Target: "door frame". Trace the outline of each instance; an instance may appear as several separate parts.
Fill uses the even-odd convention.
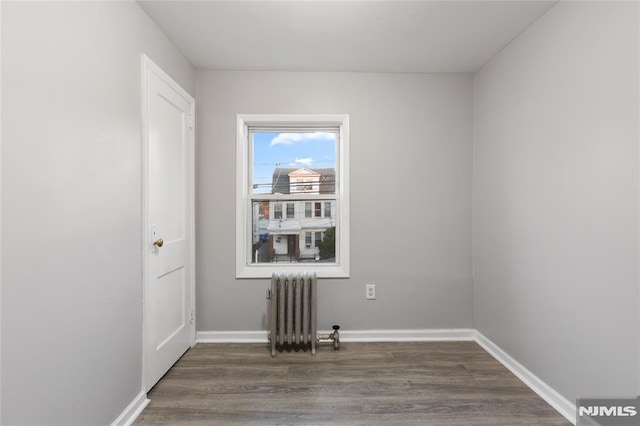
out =
[[[142,53],[141,60],[142,150],[142,177],[141,216],[142,282],[142,366],[141,385],[144,395],[150,390],[146,388],[146,383],[148,368],[148,306],[149,302],[147,289],[149,276],[148,265],[151,243],[149,216],[149,161],[148,157],[149,153],[148,102],[147,94],[149,88],[147,75],[151,71],[191,103],[189,124],[192,130],[189,134],[187,153],[189,170],[188,175],[188,184],[187,219],[188,223],[187,230],[189,242],[187,252],[188,259],[187,264],[190,270],[189,277],[187,284],[189,293],[190,304],[188,308],[189,316],[187,323],[189,328],[189,343],[192,348],[196,342],[195,307],[195,99],[146,55]]]

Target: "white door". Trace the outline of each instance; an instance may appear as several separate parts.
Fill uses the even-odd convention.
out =
[[[143,68],[146,82],[144,127],[146,154],[145,169],[146,219],[147,235],[145,243],[145,324],[146,356],[145,377],[146,390],[150,390],[168,370],[194,342],[193,305],[193,211],[194,99],[145,56]]]

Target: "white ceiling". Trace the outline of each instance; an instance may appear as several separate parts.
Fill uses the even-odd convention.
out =
[[[178,1],[138,0],[139,4],[198,69],[237,70],[392,72],[474,72],[557,2],[553,1],[329,1],[204,1],[182,0]]]

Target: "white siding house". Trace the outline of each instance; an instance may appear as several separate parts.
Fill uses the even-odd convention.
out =
[[[253,210],[253,224],[254,262],[282,262],[321,261],[320,245],[328,230],[336,226],[336,200],[305,200],[255,202]],[[276,168],[273,174],[273,193],[294,194],[316,194],[333,193],[335,186],[335,169],[322,169],[314,170],[303,167],[298,169]]]

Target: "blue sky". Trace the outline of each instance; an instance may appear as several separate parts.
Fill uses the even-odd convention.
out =
[[[279,132],[253,132],[253,184],[260,184],[258,188],[254,189],[254,193],[270,193],[273,172],[276,167],[306,167],[310,169],[319,168],[335,168],[336,139],[335,133],[317,132],[283,133]]]

